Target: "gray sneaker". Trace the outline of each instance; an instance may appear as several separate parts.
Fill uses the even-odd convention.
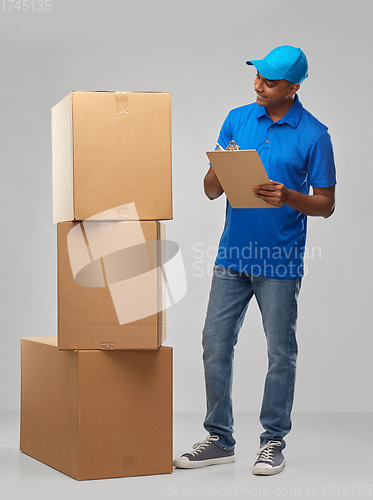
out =
[[[209,435],[203,440],[198,442],[193,445],[193,451],[184,454],[180,457],[174,460],[173,465],[178,468],[200,468],[212,465],[231,463],[235,461],[234,450],[228,451],[224,450],[217,446],[214,442],[219,440],[219,437],[215,435]]]
[[[268,443],[262,446],[258,452],[258,457],[255,462],[252,471],[253,474],[258,475],[272,475],[280,473],[283,469],[285,465],[285,460],[281,448],[281,441],[269,441]]]

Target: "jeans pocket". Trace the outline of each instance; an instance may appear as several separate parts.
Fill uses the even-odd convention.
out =
[[[230,268],[226,268],[222,266],[218,265],[215,264],[213,270],[213,277],[225,279],[235,279],[239,278],[240,274],[240,272]]]
[[[222,276],[226,275],[229,270],[228,269],[223,267],[224,266],[216,265],[215,263],[213,270],[213,275],[219,278],[224,277]]]

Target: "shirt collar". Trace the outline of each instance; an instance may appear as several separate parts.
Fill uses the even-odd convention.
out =
[[[296,128],[299,122],[302,113],[303,107],[299,99],[297,94],[295,94],[295,98],[294,103],[288,111],[281,119],[276,122],[278,124],[286,123],[290,125],[295,128]],[[256,112],[256,117],[259,118],[266,116],[270,119],[270,118],[265,107],[260,105],[256,104],[257,111]]]

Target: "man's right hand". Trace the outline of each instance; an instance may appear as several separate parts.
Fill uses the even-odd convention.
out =
[[[204,190],[207,197],[211,200],[218,198],[224,192],[222,187],[213,169],[212,165],[211,165],[204,179]]]

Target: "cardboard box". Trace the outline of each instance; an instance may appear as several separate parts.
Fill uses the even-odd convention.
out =
[[[114,207],[134,202],[140,220],[159,220],[172,219],[171,139],[171,113],[169,93],[113,92],[76,92],[71,93],[52,109],[53,211],[53,222],[84,220]],[[116,219],[121,219],[122,215],[118,213]]]
[[[81,223],[75,222],[63,222],[57,224],[58,301],[58,347],[63,350],[88,349],[158,349],[166,338],[166,308],[169,302],[165,277],[165,228],[163,223],[150,221],[107,221],[103,222],[85,221]]]
[[[172,464],[172,347],[162,347],[157,351],[58,351],[56,337],[21,338],[21,359],[22,363],[20,451],[78,480],[95,479],[171,473],[173,469]]]

